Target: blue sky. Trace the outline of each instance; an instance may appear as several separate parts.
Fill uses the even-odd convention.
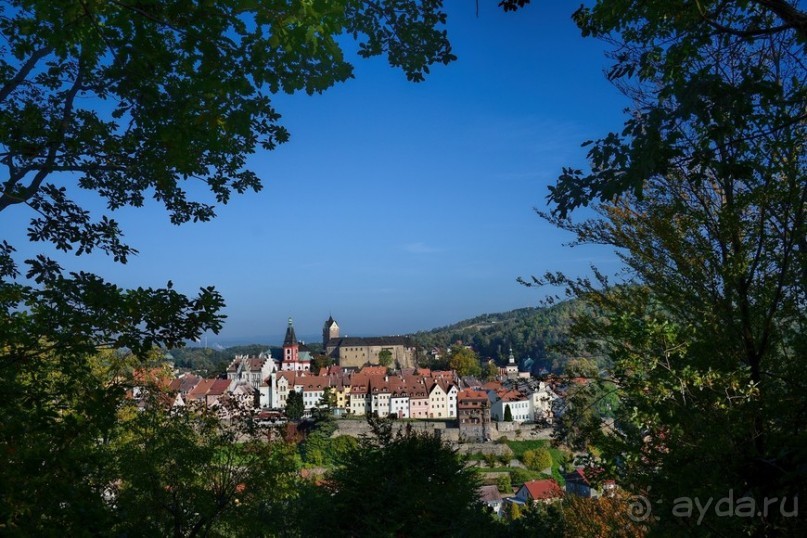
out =
[[[473,2],[448,2],[448,29],[458,60],[448,66],[435,66],[425,83],[411,84],[382,58],[356,61],[355,78],[320,95],[277,96],[275,102],[292,139],[274,151],[255,154],[249,164],[265,182],[263,192],[234,198],[211,223],[172,226],[158,204],[116,212],[129,241],[141,253],[123,267],[100,255],[60,258],[67,268],[92,270],[123,286],[163,286],[170,278],[180,290],[191,293],[200,286],[214,284],[226,299],[228,320],[220,336],[208,335],[208,343],[243,341],[278,343],[290,315],[294,318],[298,335],[316,336],[330,313],[348,335],[399,334],[441,326],[480,314],[537,305],[544,292],[519,286],[515,278],[555,269],[581,275],[592,261],[608,272],[618,269],[616,257],[606,249],[563,247],[570,237],[537,218],[532,207],[545,208],[545,195],[563,165],[585,166],[581,142],[620,129],[627,101],[603,78],[607,63],[601,42],[581,38],[570,17],[574,4],[543,2],[514,14],[504,14],[491,2],[480,2],[478,18]],[[3,235],[25,255],[22,211],[0,214]],[[98,205],[91,195],[81,195],[89,206]]]

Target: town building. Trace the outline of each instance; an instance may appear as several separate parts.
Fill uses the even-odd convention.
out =
[[[289,318],[283,345],[283,356],[281,369],[285,371],[309,371],[311,363],[311,355],[307,348],[301,346],[296,337],[293,325],[293,319]]]
[[[522,504],[547,503],[563,498],[563,491],[557,482],[553,479],[542,479],[525,482],[517,492],[513,500],[515,502]]]
[[[326,321],[323,328],[323,346],[326,355],[343,367],[361,367],[367,364],[379,364],[379,354],[383,351],[389,351],[392,361],[392,366],[399,369],[412,367],[416,366],[416,352],[415,345],[408,337],[394,336],[370,337],[340,337],[340,327],[331,315]]]
[[[457,396],[459,435],[463,441],[483,442],[490,438],[490,403],[487,395],[484,391],[467,388],[460,391]]]

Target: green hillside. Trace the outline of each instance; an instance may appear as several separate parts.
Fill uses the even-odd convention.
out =
[[[492,358],[500,364],[505,364],[511,346],[516,360],[522,360],[528,357],[534,360],[533,371],[543,368],[555,371],[561,370],[566,361],[574,356],[588,356],[581,349],[577,349],[569,338],[569,328],[575,313],[581,312],[584,307],[579,301],[566,301],[547,307],[524,308],[502,313],[485,314],[444,327],[416,333],[411,337],[427,350],[434,347],[445,348],[458,341],[471,346],[483,359]]]

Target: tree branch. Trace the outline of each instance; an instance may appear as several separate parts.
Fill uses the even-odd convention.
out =
[[[66,94],[62,116],[52,139],[48,147],[48,152],[43,164],[37,167],[38,171],[28,186],[12,194],[7,189],[0,197],[0,211],[11,205],[18,204],[26,201],[36,193],[44,180],[53,170],[58,151],[62,145],[73,114],[73,107],[75,99],[83,84],[85,66],[83,60],[79,58],[75,81]],[[16,179],[10,178],[6,184],[17,184],[23,175]]]
[[[48,54],[53,50],[52,47],[44,47],[34,52],[22,66],[13,78],[6,82],[0,90],[0,104],[22,83],[30,72],[35,66],[37,62]]]
[[[752,2],[777,15],[780,19],[786,23],[784,26],[795,29],[802,40],[807,40],[807,13],[800,11],[785,1],[781,0],[752,0]]]

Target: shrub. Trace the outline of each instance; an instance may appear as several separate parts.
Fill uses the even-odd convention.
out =
[[[510,476],[509,474],[501,474],[496,480],[496,486],[500,492],[504,492],[511,493],[512,491],[512,486]]]
[[[553,462],[552,457],[548,450],[544,449],[537,449],[535,450],[529,450],[525,451],[522,457],[522,461],[527,468],[538,471],[542,471],[551,467]]]

